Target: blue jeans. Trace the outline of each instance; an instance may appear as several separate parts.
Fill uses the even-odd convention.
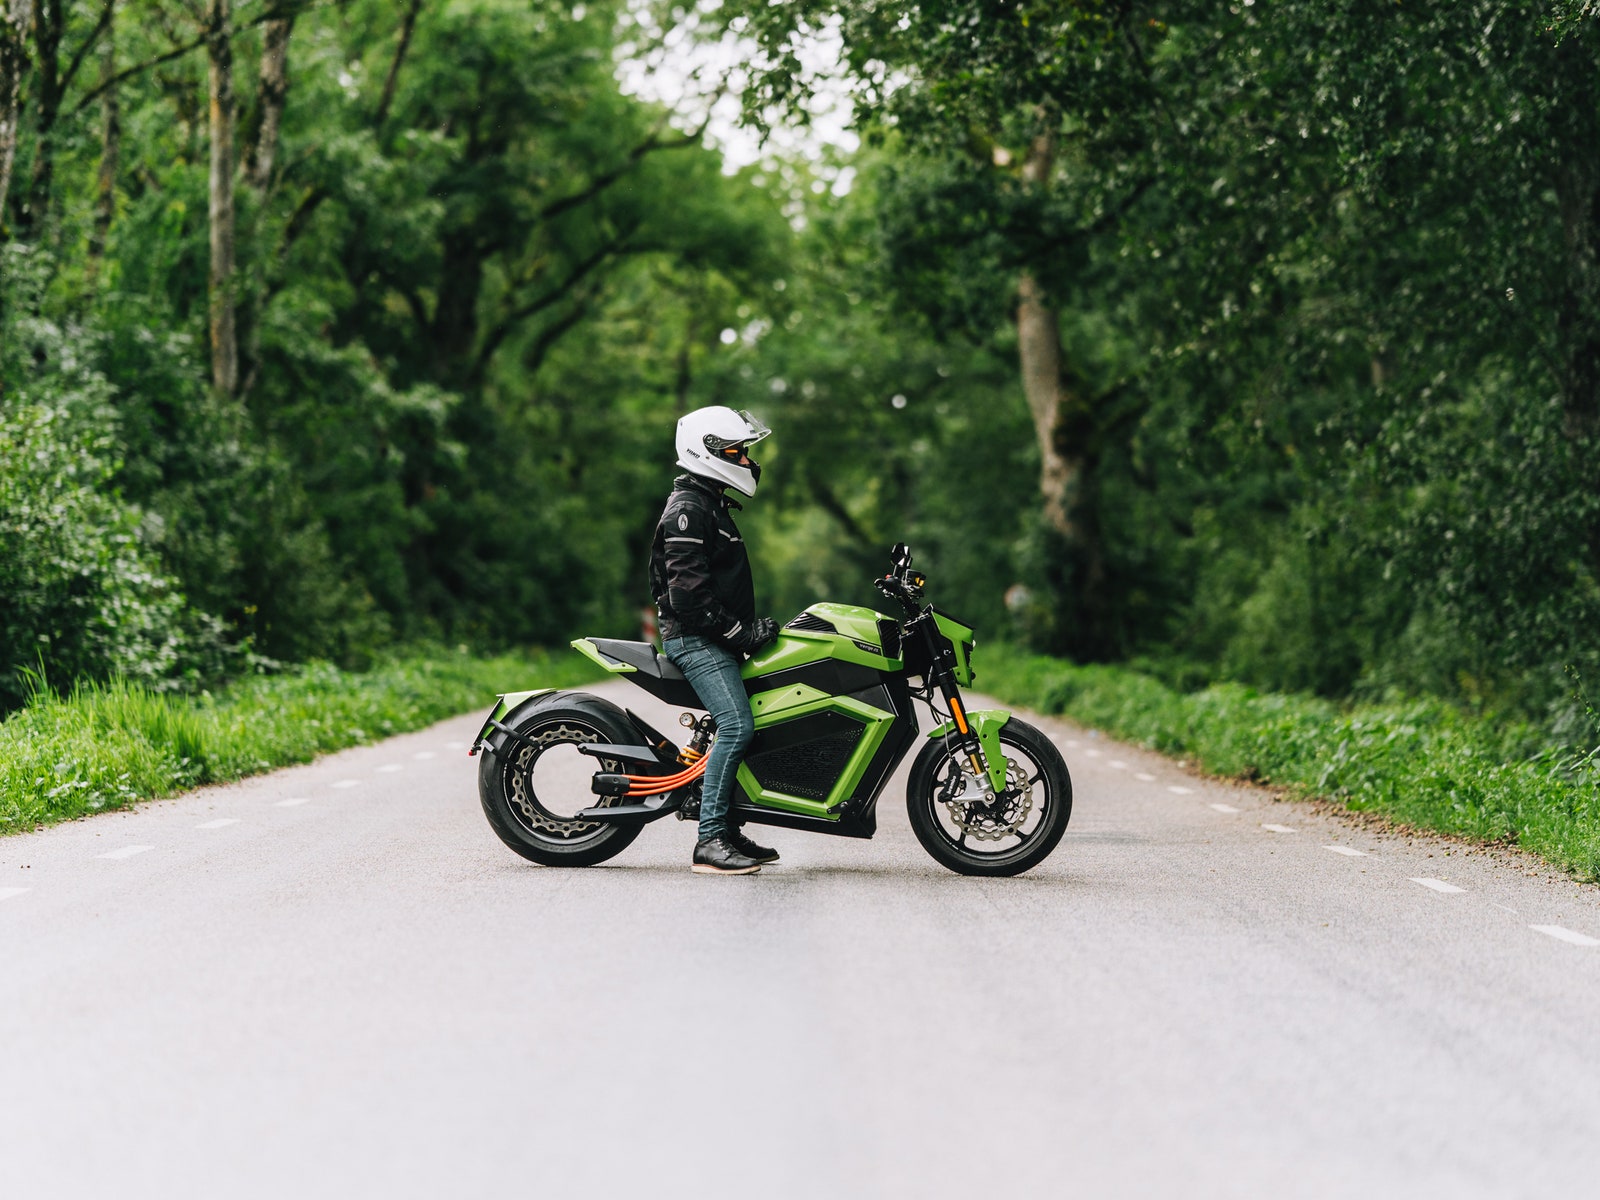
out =
[[[728,814],[737,771],[754,732],[753,718],[741,677],[739,660],[733,653],[707,638],[692,635],[664,640],[663,647],[667,656],[683,673],[716,722],[717,731],[703,779],[699,826],[699,840],[725,836],[729,830]]]

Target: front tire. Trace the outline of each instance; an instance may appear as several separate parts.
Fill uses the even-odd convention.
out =
[[[973,779],[963,756],[951,753],[942,740],[929,741],[913,764],[907,790],[908,815],[917,840],[934,859],[956,873],[978,876],[1013,876],[1026,871],[1047,858],[1065,833],[1071,815],[1072,787],[1067,766],[1053,743],[1038,729],[1013,717],[1000,730],[999,738],[1008,763],[1006,790],[1003,797],[986,804],[977,781]]]
[[[592,743],[628,744],[639,738],[623,712],[608,701],[584,693],[559,693],[538,700],[511,715],[506,722],[523,740],[507,740],[498,751],[484,750],[479,767],[480,800],[489,823],[499,838],[518,855],[542,865],[578,867],[598,864],[618,854],[636,838],[641,827],[635,823],[617,824],[576,819],[573,814],[587,806],[620,804],[621,797],[598,798],[590,793],[588,781],[596,771],[621,772],[624,765],[614,760],[589,758],[576,752],[576,745]]]

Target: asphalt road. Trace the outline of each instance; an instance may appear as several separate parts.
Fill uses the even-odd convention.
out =
[[[1600,1170],[1600,910],[1597,894],[1508,855],[1467,854],[1443,841],[1389,837],[1253,790],[1201,781],[1169,762],[1043,718],[1074,773],[1077,807],[1069,834],[1048,862],[1021,879],[982,881],[949,875],[924,855],[905,822],[902,774],[890,787],[871,843],[769,831],[785,861],[749,879],[691,875],[692,828],[669,818],[605,867],[563,872],[525,864],[496,841],[477,807],[474,716],[243,783],[0,842],[0,1197],[917,1196],[1517,1197],[1588,1191]],[[610,685],[643,713],[662,710]]]

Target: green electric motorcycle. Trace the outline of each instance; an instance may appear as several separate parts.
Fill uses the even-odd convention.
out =
[[[877,799],[892,773],[919,739],[913,699],[926,703],[937,722],[910,770],[907,795],[910,823],[921,845],[941,864],[964,875],[1007,876],[1024,872],[1047,857],[1063,836],[1071,816],[1072,790],[1066,763],[1044,733],[1000,710],[966,711],[959,689],[972,683],[973,630],[924,602],[925,577],[912,569],[909,549],[896,545],[892,570],[875,585],[903,611],[898,619],[856,606],[817,603],[783,626],[776,641],[752,656],[742,668],[756,731],[737,774],[732,819],[860,839],[875,834]],[[469,752],[480,757],[479,790],[484,810],[496,834],[517,854],[544,865],[586,866],[606,861],[627,847],[647,823],[668,816],[697,819],[706,755],[715,737],[715,724],[681,672],[649,643],[585,637],[572,644],[602,667],[683,710],[688,744],[676,745],[631,711],[591,694],[551,690],[505,694],[494,708]]]

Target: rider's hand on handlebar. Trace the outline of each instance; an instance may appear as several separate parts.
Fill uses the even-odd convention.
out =
[[[766,645],[777,639],[778,626],[772,618],[760,617],[747,624],[742,624],[737,631],[725,639],[732,648],[738,652],[746,655],[753,654]]]

